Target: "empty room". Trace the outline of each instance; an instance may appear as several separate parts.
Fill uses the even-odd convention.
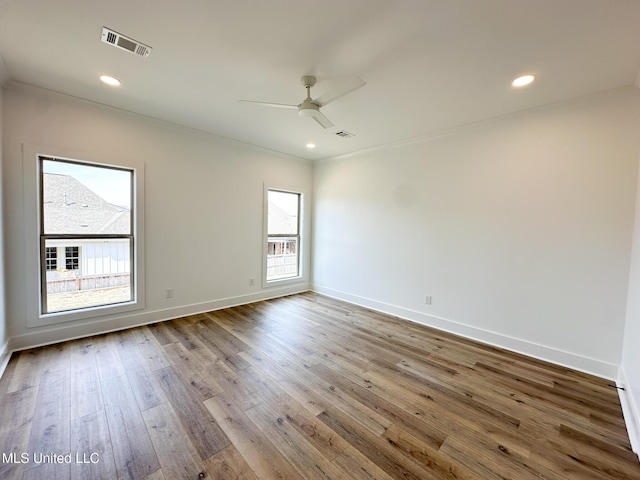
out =
[[[432,479],[640,479],[640,3],[636,0],[342,0],[199,1],[1,0],[0,9],[0,479],[250,479]]]

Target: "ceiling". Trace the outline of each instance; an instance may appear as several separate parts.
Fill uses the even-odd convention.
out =
[[[0,55],[12,82],[23,82],[133,112],[312,160],[340,155],[414,138],[478,121],[600,91],[634,85],[640,69],[640,1],[634,0],[238,0],[0,0]],[[336,126],[325,130],[312,120],[298,116],[296,111],[242,103],[240,99],[296,104],[306,97],[299,76],[313,74],[319,79],[311,94],[315,98],[350,77],[361,77],[367,84],[321,109]],[[103,25],[153,47],[150,57],[143,58],[100,42]],[[519,90],[511,86],[511,80],[521,73],[536,73],[536,83]],[[97,80],[105,72],[122,81],[120,88],[107,87]],[[343,139],[334,134],[342,129],[356,135]],[[304,147],[309,141],[318,145],[313,151]]]

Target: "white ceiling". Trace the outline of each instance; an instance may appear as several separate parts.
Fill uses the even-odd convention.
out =
[[[382,145],[574,97],[634,84],[640,68],[640,0],[275,0],[0,0],[0,53],[11,81],[23,82],[286,153],[312,159],[334,156]],[[359,76],[368,84],[322,109],[336,126],[325,131],[311,119],[299,117],[294,110],[271,108],[237,102],[241,99],[297,104],[306,96],[299,77],[310,73],[319,79],[311,94],[316,98],[345,77]],[[145,59],[100,42],[103,25],[153,47],[151,55]],[[531,71],[539,77],[533,85],[516,91],[509,83],[515,76]],[[122,86],[114,90],[97,81],[104,72],[120,78]],[[356,135],[346,140],[333,134],[344,129]],[[304,148],[307,141],[318,144],[314,151]]]

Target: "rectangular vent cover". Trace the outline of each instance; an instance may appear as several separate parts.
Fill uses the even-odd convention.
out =
[[[343,130],[343,131],[336,132],[335,135],[340,136],[338,137],[349,138],[354,137],[355,135],[349,132]]]
[[[152,47],[148,46],[129,37],[127,37],[103,26],[102,32],[101,41],[145,58],[151,54]]]

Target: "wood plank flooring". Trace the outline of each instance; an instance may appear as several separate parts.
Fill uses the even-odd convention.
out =
[[[16,353],[0,382],[0,479],[259,479],[417,479],[640,479],[640,465],[629,445],[616,390],[605,380],[484,345],[312,293],[306,293]]]

